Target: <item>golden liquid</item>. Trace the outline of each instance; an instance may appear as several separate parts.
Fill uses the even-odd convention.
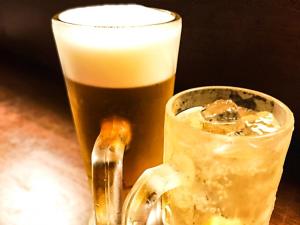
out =
[[[131,187],[144,170],[162,163],[163,153],[163,133],[165,104],[173,92],[175,75],[170,78],[162,82],[153,85],[133,88],[107,88],[90,86],[76,82],[65,77],[69,98],[79,142],[81,151],[87,171],[90,183],[91,181],[91,153],[96,139],[99,134],[101,121],[106,118],[113,116],[118,116],[126,119],[130,122],[132,130],[132,138],[129,148],[124,154],[123,167],[123,185],[125,189]]]

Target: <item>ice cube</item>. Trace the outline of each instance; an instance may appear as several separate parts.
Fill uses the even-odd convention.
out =
[[[236,133],[242,130],[243,128],[243,124],[241,123],[238,120],[230,123],[218,122],[204,122],[203,125],[203,130],[207,131],[208,132],[216,134],[231,135]]]
[[[236,120],[239,119],[238,106],[231,100],[227,100],[219,99],[221,100],[217,100],[214,102],[205,106],[205,108],[202,112],[202,114],[205,120],[212,122],[231,122]]]
[[[266,111],[262,111],[260,112],[256,112],[255,114],[251,114],[243,117],[241,119],[245,125],[245,127],[242,131],[247,135],[261,135],[277,131],[280,127],[276,119],[273,115],[272,113]]]
[[[246,116],[251,115],[256,113],[254,110],[243,107],[240,107],[239,105],[238,109],[238,113],[240,118]]]
[[[200,106],[196,106],[188,109],[178,114],[177,116],[180,120],[188,122],[192,127],[198,128],[202,129],[203,125],[204,119],[201,113],[203,111],[204,107]]]
[[[178,118],[189,123],[193,127],[198,128],[211,133],[217,134],[221,134],[231,136],[238,136],[261,135],[273,132],[279,129],[279,125],[276,119],[272,113],[265,111],[257,112],[253,110],[246,108],[238,106],[231,100],[227,100],[219,99],[214,102],[204,106],[199,106],[193,107],[182,112],[178,114]]]
[[[245,110],[241,110],[232,100],[225,100],[221,99],[205,106],[203,112],[202,110],[202,115],[204,119],[203,126],[203,130],[207,131],[208,132],[227,135],[233,133],[242,129],[242,125],[239,121],[240,116],[239,112],[243,113],[247,113],[246,112]]]

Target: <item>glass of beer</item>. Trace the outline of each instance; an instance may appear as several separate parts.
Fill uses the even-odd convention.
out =
[[[150,210],[157,200],[162,199],[162,219],[165,225],[189,225],[193,224],[202,225],[268,225],[274,206],[276,194],[282,173],[285,158],[291,138],[294,122],[293,114],[285,104],[270,96],[256,91],[235,87],[214,86],[191,89],[180,93],[171,98],[166,105],[164,154],[164,164],[146,170],[133,187],[125,200],[122,220],[124,224],[144,224]]]
[[[102,5],[70,9],[56,15],[52,18],[52,27],[66,85],[79,143],[89,179],[93,192],[95,211],[97,224],[119,224],[123,199],[136,180],[146,168],[152,167],[162,163],[164,111],[166,102],[173,92],[181,30],[181,19],[179,15],[170,11],[129,4],[130,5]]]

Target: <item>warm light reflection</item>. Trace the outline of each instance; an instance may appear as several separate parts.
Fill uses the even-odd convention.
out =
[[[160,225],[161,223],[161,204],[160,199],[158,202],[153,208],[149,214],[146,224],[147,225]]]
[[[6,209],[0,213],[4,221],[0,221],[0,224],[33,225],[70,225],[87,224],[87,221],[83,221],[82,209],[85,205],[80,198],[76,198],[76,184],[72,179],[68,179],[68,171],[61,171],[61,169],[68,168],[63,160],[47,152],[37,151],[19,161],[15,161],[6,171],[1,171],[0,181],[4,179],[5,186],[0,188],[0,208]],[[82,218],[71,218],[77,216]]]
[[[229,151],[228,150],[230,146],[228,144],[224,144],[224,145],[217,146],[213,148],[213,151],[218,154],[224,154],[225,151]]]

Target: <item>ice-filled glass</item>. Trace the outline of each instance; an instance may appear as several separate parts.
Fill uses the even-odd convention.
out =
[[[294,121],[292,112],[280,101],[268,95],[259,92],[246,89],[231,87],[203,87],[188,90],[177,94],[169,100],[166,107],[165,128],[164,164],[147,170],[139,179],[128,196],[123,209],[123,224],[143,224],[152,206],[162,197],[162,218],[165,225],[268,225],[274,206],[276,194],[282,173],[285,158],[292,134]]]

